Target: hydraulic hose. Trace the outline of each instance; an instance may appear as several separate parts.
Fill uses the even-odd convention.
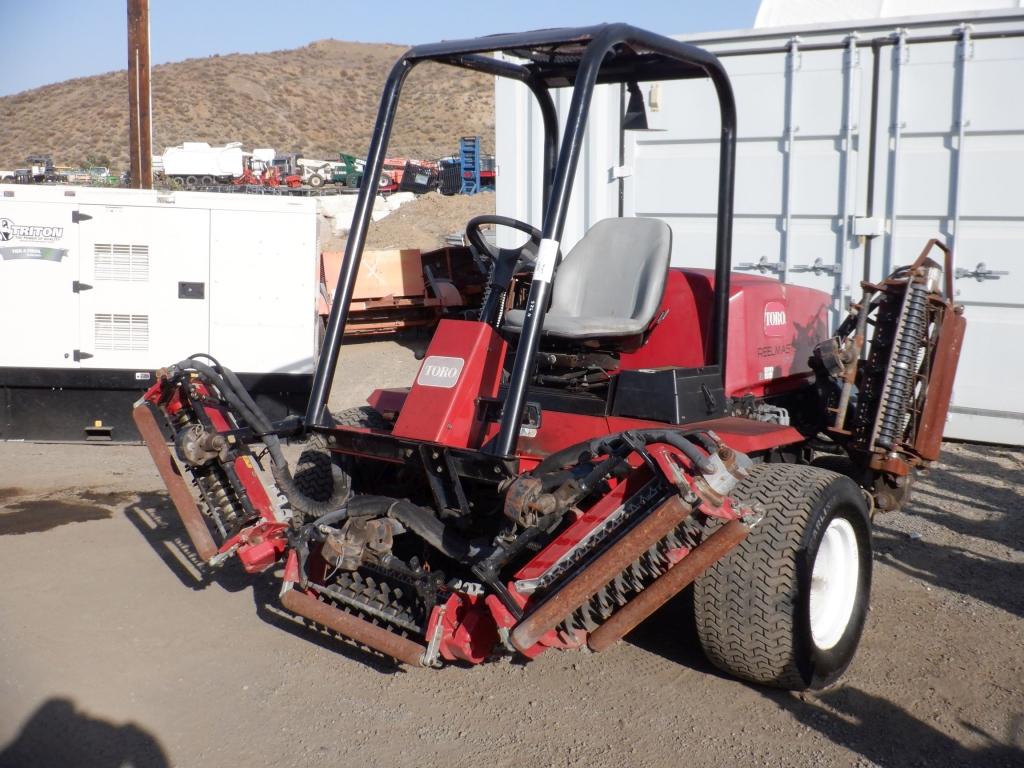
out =
[[[459,562],[473,562],[489,555],[493,552],[493,547],[483,546],[466,539],[443,523],[429,510],[405,500],[391,500],[392,503],[387,512],[388,516],[399,521],[440,552]]]
[[[586,440],[561,450],[548,456],[533,470],[532,475],[538,477],[563,468],[569,464],[575,463],[584,451],[597,455],[608,452],[616,441],[621,440],[625,432],[618,432],[606,436]],[[705,446],[704,436],[697,432],[685,432],[669,429],[653,429],[628,432],[646,444],[661,442],[677,448],[701,471],[711,471],[708,457],[693,443],[685,435],[700,435],[699,439]]]
[[[341,469],[332,462],[331,469],[334,490],[331,497],[324,501],[317,501],[307,496],[296,486],[278,438],[269,419],[244,387],[235,373],[207,355],[195,355],[188,359],[180,362],[175,367],[182,370],[196,370],[213,384],[228,403],[265,443],[271,458],[271,473],[277,485],[293,508],[310,517],[319,517],[339,508],[349,495],[348,484]],[[200,356],[207,357],[214,363],[216,369],[196,359]]]
[[[407,501],[384,496],[363,495],[351,497],[342,507],[317,518],[313,523],[313,527],[337,524],[349,518],[364,517],[389,517],[399,522],[441,553],[454,560],[465,563],[475,562],[493,553],[495,548],[468,540],[447,526],[430,510]]]
[[[349,518],[386,516],[391,505],[396,499],[373,495],[359,495],[350,497],[342,506],[315,519],[312,525],[316,527],[323,525],[332,525],[343,522]]]

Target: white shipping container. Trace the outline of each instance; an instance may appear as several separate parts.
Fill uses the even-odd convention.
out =
[[[149,385],[153,371],[198,352],[209,352],[267,394],[307,392],[316,353],[315,309],[317,249],[315,200],[285,197],[0,184],[0,399],[0,437],[72,437],[94,420],[128,418],[129,412],[111,414],[103,393],[136,391]],[[45,392],[66,390],[94,393],[72,409],[94,409],[83,416],[64,414],[69,430],[44,424],[55,417],[50,406],[37,408],[41,432],[35,431],[27,402]]]
[[[1024,359],[1013,353],[1024,328],[1024,102],[1018,96],[1024,77],[1024,14],[1017,12],[979,13],[765,29],[681,37],[718,55],[730,74],[737,102],[738,132],[733,269],[756,272],[833,293],[833,322],[841,317],[863,279],[880,280],[895,267],[912,261],[929,238],[938,237],[953,245],[956,253],[956,299],[967,307],[968,328],[945,436],[1024,446],[1024,409],[1019,396]],[[673,228],[673,264],[704,267],[713,265],[719,121],[714,91],[707,80],[642,84],[651,131],[622,131],[619,87],[598,86],[562,244],[566,250],[597,220],[617,215],[659,217]],[[525,86],[499,78],[496,88],[497,212],[538,224],[541,219],[540,160],[543,134],[539,112]],[[555,100],[563,119],[569,103],[564,93]]]

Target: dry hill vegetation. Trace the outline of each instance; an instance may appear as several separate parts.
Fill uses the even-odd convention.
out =
[[[266,145],[280,152],[300,151],[311,157],[334,159],[340,150],[362,156],[366,153],[385,77],[404,46],[323,40],[300,49],[258,54],[231,54],[156,66],[152,73],[154,153],[186,141],[205,141],[214,144],[240,140],[247,149]],[[0,169],[24,166],[27,154],[50,153],[58,165],[108,164],[116,168],[127,168],[127,72],[76,79],[0,98]],[[434,158],[454,153],[460,135],[482,135],[485,152],[493,148],[494,126],[493,79],[438,64],[424,64],[413,70],[406,83],[389,154]]]

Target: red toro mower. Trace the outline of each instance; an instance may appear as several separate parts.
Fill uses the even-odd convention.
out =
[[[952,304],[950,253],[934,240],[914,263],[871,285],[831,337],[826,323],[831,296],[763,277],[730,275],[736,115],[729,81],[717,58],[695,47],[622,24],[513,34],[414,47],[399,59],[387,80],[356,211],[305,418],[271,424],[228,367],[199,355],[162,370],[134,414],[197,552],[212,568],[235,556],[249,573],[279,567],[284,608],[357,643],[408,664],[479,663],[504,652],[532,658],[550,648],[606,650],[691,583],[698,639],[713,664],[746,680],[793,689],[825,686],[841,674],[855,654],[871,591],[871,515],[905,504],[914,472],[937,458],[964,326],[961,308]],[[491,267],[483,306],[469,318],[441,320],[415,379],[408,388],[375,391],[366,407],[334,414],[325,410],[403,79],[422,61],[441,62],[523,82],[536,98],[546,131],[543,175],[545,210],[540,227],[496,215],[468,222],[469,240]],[[715,270],[671,268],[672,232],[660,219],[614,218],[599,222],[565,254],[560,242],[594,85],[617,82],[633,94],[636,82],[700,77],[712,80],[722,114]],[[528,238],[520,248],[494,248],[480,233],[485,224],[514,227]],[[574,89],[561,135],[550,88]],[[308,440],[294,475],[281,451],[282,440]],[[267,447],[267,473],[253,451],[258,443]],[[173,455],[165,443],[165,428],[174,435]]]

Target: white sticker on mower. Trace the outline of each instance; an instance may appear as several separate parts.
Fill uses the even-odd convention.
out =
[[[417,378],[417,384],[425,386],[444,388],[453,388],[457,382],[465,363],[464,358],[441,356],[430,356],[424,360]]]
[[[542,239],[539,246],[533,274],[533,279],[550,283],[552,279],[559,246],[559,242],[552,239]]]

